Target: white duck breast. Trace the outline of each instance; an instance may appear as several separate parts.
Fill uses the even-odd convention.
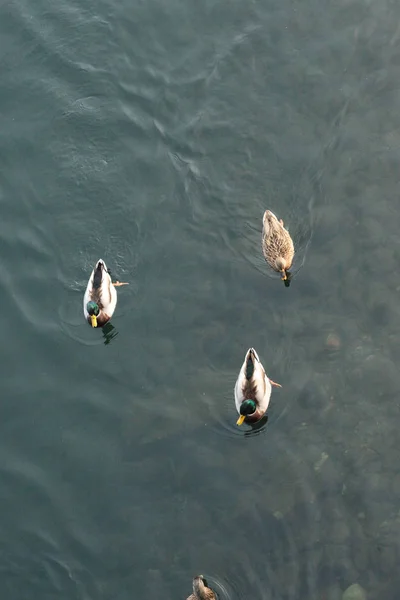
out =
[[[243,401],[247,399],[251,399],[255,401],[259,409],[264,412],[267,410],[272,390],[271,383],[265,372],[264,368],[254,348],[250,348],[247,352],[236,382],[235,389],[235,405],[238,413],[240,413],[240,407]]]
[[[92,326],[97,326],[97,322],[101,326],[105,324],[112,316],[115,310],[117,303],[117,292],[111,278],[104,261],[99,258],[90,276],[84,296],[83,303],[83,308],[85,319],[92,322]],[[98,307],[99,313],[94,320],[88,311],[88,303],[94,302]]]

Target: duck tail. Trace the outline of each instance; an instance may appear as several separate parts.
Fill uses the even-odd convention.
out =
[[[251,379],[254,373],[255,368],[253,354],[254,353],[250,352],[249,351],[246,363],[245,373],[246,375],[246,379],[249,380]]]
[[[94,271],[93,286],[96,290],[97,289],[101,287],[103,272],[104,264],[102,260],[99,260],[96,266],[95,273]]]

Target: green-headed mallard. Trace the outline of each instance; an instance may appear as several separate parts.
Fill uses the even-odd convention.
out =
[[[263,254],[266,261],[272,269],[281,274],[281,278],[287,286],[291,275],[288,271],[292,264],[295,252],[293,242],[288,230],[284,228],[283,221],[278,219],[272,211],[266,210],[263,217],[262,246]]]
[[[270,379],[269,379],[259,358],[257,353],[254,348],[250,348],[247,352],[235,386],[235,402],[236,408],[240,416],[237,421],[237,425],[241,425],[244,421],[249,422],[255,422],[261,419],[266,412],[269,404],[272,389],[271,386],[282,387]]]
[[[194,577],[192,582],[193,586],[193,593],[186,600],[217,600],[215,592],[210,588],[208,586],[207,582],[202,574],[198,576]]]
[[[128,284],[117,281],[113,283],[104,261],[99,259],[92,272],[85,291],[83,305],[85,319],[94,327],[103,327],[111,318],[115,310],[117,302],[117,293],[115,287]]]

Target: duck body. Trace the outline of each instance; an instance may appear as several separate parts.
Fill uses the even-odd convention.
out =
[[[240,416],[236,425],[240,425],[244,422],[253,423],[259,421],[266,413],[270,400],[272,389],[272,385],[279,387],[281,386],[269,379],[255,349],[251,347],[247,352],[236,382],[234,392],[236,409]]]
[[[262,249],[264,257],[269,266],[275,271],[280,273],[283,281],[287,280],[289,275],[288,271],[292,264],[295,252],[292,239],[288,231],[283,225],[283,221],[278,219],[272,211],[266,210],[263,216]]]
[[[210,588],[209,588],[207,583],[205,579],[202,575],[200,575],[193,578],[193,593],[186,600],[217,600],[215,592]]]
[[[90,276],[84,296],[83,307],[85,319],[94,327],[103,327],[111,318],[115,310],[117,303],[117,292],[111,278],[104,261],[99,258]]]

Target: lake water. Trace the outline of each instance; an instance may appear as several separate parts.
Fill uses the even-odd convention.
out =
[[[349,586],[358,582],[370,600],[397,600],[399,592],[400,508],[399,432],[400,250],[400,34],[398,5],[388,0],[295,1],[99,0],[3,0],[0,6],[0,261],[2,312],[0,431],[0,591],[6,600],[183,600],[190,594],[192,576],[203,572],[222,600],[339,600]],[[247,347],[254,345],[270,377],[283,385],[273,391],[267,424],[257,430],[236,426],[233,387]],[[109,330],[92,330],[83,319],[82,298],[93,265],[101,256],[116,278],[131,284],[118,290],[118,307]],[[297,255],[290,289],[269,272],[261,254],[261,219],[266,207],[284,219],[295,241]]]

